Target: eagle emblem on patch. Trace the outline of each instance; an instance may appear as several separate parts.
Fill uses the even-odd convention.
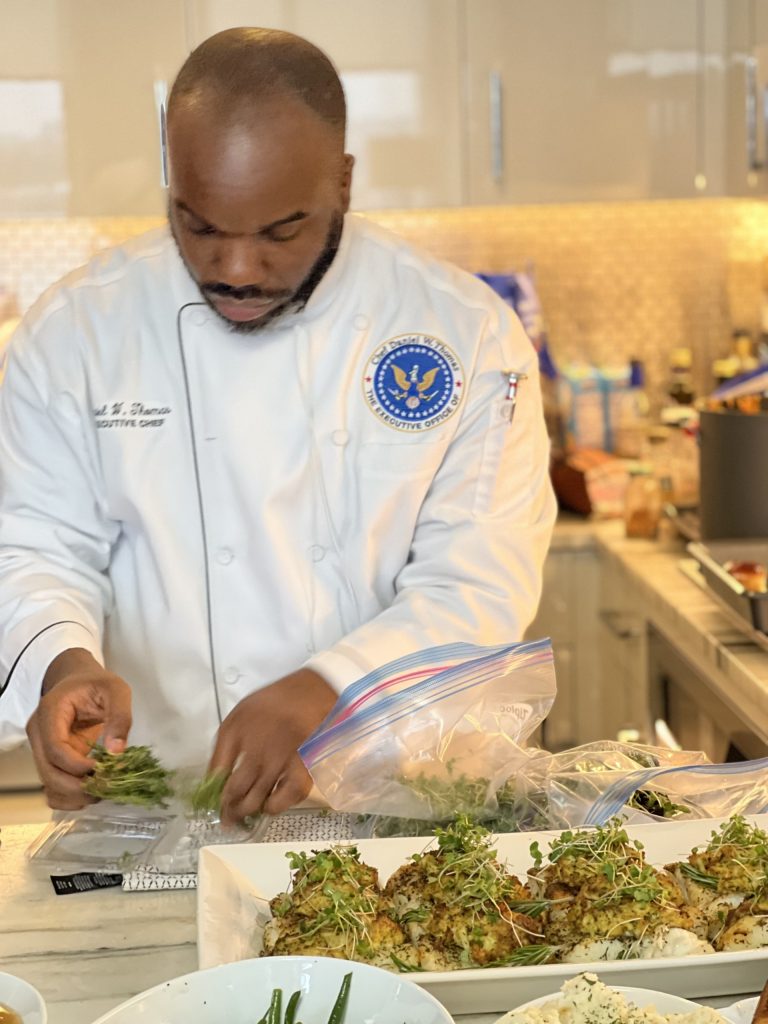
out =
[[[452,349],[439,339],[426,334],[414,333],[395,337],[384,342],[369,357],[363,375],[363,392],[368,407],[383,423],[397,430],[415,432],[428,430],[447,420],[459,407],[464,387],[464,375],[460,362]]]

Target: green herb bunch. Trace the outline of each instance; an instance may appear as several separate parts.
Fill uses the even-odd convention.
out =
[[[210,813],[221,814],[221,797],[230,773],[220,771],[207,773],[196,783],[186,797],[187,805],[195,815],[202,816]]]
[[[82,782],[85,793],[97,798],[123,804],[131,804],[149,807],[167,807],[165,801],[174,794],[171,785],[172,773],[165,769],[147,746],[130,746],[120,753],[110,753],[101,744],[95,744],[89,755],[94,761],[93,772]]]
[[[470,815],[475,818],[483,817],[487,812],[486,808],[490,782],[487,778],[467,776],[464,772],[457,776],[454,773],[454,761],[446,762],[446,777],[442,777],[421,773],[411,778],[400,776],[397,781],[428,803],[431,821],[442,821],[455,819],[458,814]]]
[[[628,806],[645,811],[653,816],[670,819],[684,813],[689,813],[691,809],[685,805],[674,803],[667,794],[651,789],[637,789],[628,801]]]

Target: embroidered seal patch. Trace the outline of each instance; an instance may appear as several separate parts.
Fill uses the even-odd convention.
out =
[[[377,348],[368,361],[363,376],[363,391],[368,406],[380,420],[395,429],[412,432],[429,430],[451,417],[460,404],[464,381],[461,365],[454,352],[440,340],[430,335],[415,333],[389,339]]]

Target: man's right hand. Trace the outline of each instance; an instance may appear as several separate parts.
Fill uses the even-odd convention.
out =
[[[131,724],[131,689],[121,677],[105,670],[86,650],[74,649],[63,652],[49,665],[43,684],[43,697],[27,725],[27,732],[49,806],[55,809],[72,810],[79,809],[95,801],[82,790],[82,780],[92,770],[93,762],[88,756],[91,747],[101,738],[107,750],[116,754],[124,749]]]

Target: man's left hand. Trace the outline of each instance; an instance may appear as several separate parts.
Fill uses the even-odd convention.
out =
[[[328,714],[336,702],[337,694],[321,676],[309,669],[302,669],[249,695],[237,704],[221,724],[209,771],[227,773],[229,777],[222,794],[222,823],[233,824],[262,811],[272,814],[280,813],[304,799],[311,790],[312,780],[297,752],[299,747]]]

